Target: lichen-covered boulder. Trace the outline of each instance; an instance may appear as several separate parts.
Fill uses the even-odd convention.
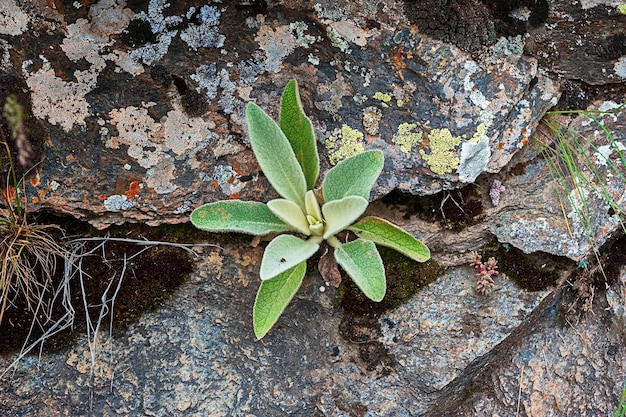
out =
[[[536,60],[522,55],[523,37],[504,38],[473,56],[452,45],[421,34],[406,16],[406,6],[401,1],[387,0],[374,7],[368,2],[239,2],[220,3],[152,1],[136,3],[114,0],[101,0],[93,5],[4,5],[0,18],[0,62],[10,85],[27,84],[33,116],[44,123],[41,131],[31,132],[31,141],[46,142],[35,172],[39,180],[25,192],[33,208],[50,208],[87,219],[98,227],[128,221],[152,224],[186,221],[189,211],[199,204],[225,198],[266,199],[270,190],[249,148],[243,111],[246,102],[255,101],[273,115],[277,112],[279,92],[291,77],[299,80],[305,108],[315,124],[324,169],[362,149],[379,148],[385,152],[387,164],[371,198],[381,197],[395,188],[417,194],[428,194],[473,182],[482,172],[498,172],[527,141],[545,110],[556,103],[559,87],[538,68]],[[12,93],[11,86],[1,98]]]

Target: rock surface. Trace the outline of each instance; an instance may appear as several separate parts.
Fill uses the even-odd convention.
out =
[[[374,8],[364,2],[272,3],[266,8],[242,7],[235,4],[153,1],[140,5],[111,0],[102,0],[90,6],[66,6],[53,10],[32,4],[17,9],[20,19],[4,17],[3,69],[10,74],[9,84],[27,83],[34,116],[44,122],[49,138],[38,169],[41,184],[26,191],[37,208],[50,208],[84,218],[99,227],[127,221],[155,224],[186,221],[190,210],[201,203],[227,198],[264,199],[269,185],[259,173],[248,145],[243,111],[246,102],[254,101],[276,116],[279,95],[289,78],[299,79],[305,106],[316,127],[325,169],[349,155],[370,147],[384,150],[387,164],[372,196],[376,198],[398,189],[416,194],[430,194],[474,181],[483,171],[498,172],[526,142],[546,110],[557,102],[559,86],[538,69],[536,60],[523,55],[521,38],[504,39],[476,59],[454,46],[416,33],[404,16],[401,2],[387,1]]]
[[[557,197],[556,182],[532,137],[541,118],[564,91],[566,101],[586,107],[598,91],[574,80],[608,87],[591,108],[607,109],[624,96],[624,46],[620,31],[626,20],[612,1],[550,2],[544,17],[541,0],[509,14],[483,1],[454,1],[445,18],[466,23],[480,43],[471,43],[453,27],[424,26],[409,11],[419,3],[399,0],[362,1],[186,2],[102,0],[95,2],[25,1],[0,3],[0,99],[13,94],[30,109],[31,140],[36,151],[24,194],[32,208],[66,212],[101,227],[124,222],[156,224],[184,222],[197,204],[227,198],[266,200],[273,195],[249,148],[243,111],[246,102],[255,101],[275,117],[280,93],[289,78],[299,79],[304,104],[317,130],[324,171],[340,159],[362,148],[383,148],[387,161],[369,210],[401,225],[432,247],[435,259],[449,268],[444,275],[395,309],[376,316],[364,315],[370,326],[362,329],[339,304],[340,294],[313,271],[275,328],[261,341],[254,341],[250,318],[263,246],[224,244],[222,249],[205,249],[193,275],[162,309],[146,314],[124,334],[109,337],[102,331],[95,360],[83,338],[67,351],[22,359],[0,384],[0,415],[147,415],[476,416],[541,416],[612,415],[623,389],[626,359],[626,274],[622,268],[607,285],[566,274],[576,292],[565,287],[534,292],[521,289],[502,273],[491,296],[476,295],[474,271],[466,265],[470,252],[496,239],[540,258],[539,251],[582,261],[591,254],[588,233],[598,245],[611,246],[620,227],[614,210],[586,184],[582,185],[593,221],[587,229],[577,221],[569,199]],[[606,168],[599,153],[618,163],[618,148],[626,139],[626,111],[600,117],[616,140],[612,149],[605,135],[584,117],[558,119],[592,141],[584,147],[617,206],[623,207],[626,186],[615,170]],[[472,220],[458,229],[423,216],[408,205],[379,198],[394,190],[425,196],[444,190],[462,204],[460,186],[481,208]],[[569,313],[579,296],[588,313]],[[542,127],[534,136],[549,143],[553,137]],[[419,2],[423,10],[435,10],[439,0]],[[7,369],[15,356],[2,355],[0,369]],[[504,185],[493,204],[494,179]],[[496,37],[506,23],[508,37]],[[608,270],[618,258],[604,258]]]
[[[515,415],[542,416],[609,415],[618,402],[626,361],[623,300],[626,283],[624,272],[610,291],[597,293],[593,311],[578,319],[560,314],[571,298],[563,291],[524,292],[504,276],[496,277],[496,287],[490,296],[476,295],[473,271],[467,266],[452,269],[395,311],[383,314],[378,321],[380,330],[371,329],[367,337],[351,340],[341,335],[342,315],[336,304],[338,293],[312,273],[275,328],[261,341],[255,341],[251,326],[251,307],[257,285],[256,273],[262,249],[224,245],[222,249],[206,249],[188,283],[160,311],[147,314],[123,335],[108,338],[105,331],[100,339],[94,367],[86,340],[82,339],[69,351],[45,356],[39,364],[34,356],[18,363],[15,372],[5,375],[0,391],[0,398],[8,415],[53,416],[58,415],[87,415],[90,403],[94,415],[154,416],[160,415],[213,416],[278,416],[299,414],[317,416]],[[362,349],[374,340],[377,351]],[[1,366],[7,366],[12,357],[2,357]]]

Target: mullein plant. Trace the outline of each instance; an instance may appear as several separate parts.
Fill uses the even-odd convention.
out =
[[[247,104],[246,113],[251,146],[261,168],[269,182],[281,197],[267,203],[226,200],[209,203],[195,209],[191,215],[191,222],[199,229],[212,232],[235,232],[256,235],[278,234],[266,247],[260,267],[261,283],[253,309],[253,327],[257,338],[263,338],[278,319],[301,285],[306,272],[306,261],[316,253],[324,241],[333,249],[334,259],[369,299],[378,302],[385,298],[386,280],[383,263],[375,244],[390,247],[416,261],[425,262],[430,258],[429,249],[413,236],[392,223],[378,217],[366,217],[360,220],[368,205],[369,194],[383,167],[384,159],[381,150],[370,150],[345,159],[328,171],[319,189],[315,189],[319,173],[319,160],[313,126],[303,110],[296,81],[292,80],[286,85],[282,97],[278,124],[254,103]],[[356,239],[343,244],[336,235],[347,229],[356,235]]]

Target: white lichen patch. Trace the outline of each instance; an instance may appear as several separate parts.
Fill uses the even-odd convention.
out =
[[[370,106],[363,109],[363,114],[362,118],[364,127],[367,134],[374,136],[374,135],[378,135],[379,129],[379,124],[382,117],[382,113],[378,107]]]
[[[84,59],[91,65],[88,70],[75,72],[75,77],[87,83],[94,82],[101,71],[105,68],[107,60],[115,62],[119,69],[134,75],[143,73],[143,66],[131,58],[129,53],[125,51],[114,50],[110,53],[102,54],[105,49],[114,44],[110,37],[121,33],[128,25],[133,15],[132,10],[124,7],[124,2],[118,3],[114,0],[102,0],[98,3],[91,6],[89,12],[90,20],[84,19],[79,19],[74,23],[67,26],[67,36],[61,44],[61,48],[69,59],[75,62]]]
[[[180,156],[191,150],[197,149],[202,143],[206,142],[214,125],[199,118],[190,118],[183,112],[179,110],[173,110],[167,113],[167,118],[164,123],[164,131],[165,135],[164,144],[164,149],[169,149],[176,155]]]
[[[489,141],[486,136],[482,136],[478,142],[472,141],[472,140],[464,142],[462,145],[460,156],[460,161],[458,169],[459,180],[466,183],[474,182],[479,175],[485,170],[490,160],[491,154],[491,150],[489,146]]]
[[[61,48],[67,57],[74,62],[84,59],[91,65],[92,73],[101,71],[106,65],[106,60],[100,55],[101,49],[113,43],[107,39],[96,36],[92,36],[90,31],[91,25],[89,21],[85,19],[77,19],[76,23],[67,26],[67,37],[62,41]]]
[[[169,27],[177,25],[183,22],[182,18],[178,16],[164,16],[164,10],[170,6],[169,0],[150,0],[147,14],[143,12],[137,15],[138,18],[142,18],[150,23],[152,31],[154,34],[166,32]]]
[[[22,11],[15,1],[2,1],[0,4],[0,35],[7,35],[18,36],[27,30],[29,20],[27,15]]]
[[[626,79],[626,56],[621,56],[614,65],[614,71],[616,75],[622,78]]]
[[[344,39],[357,45],[362,47],[367,44],[367,39],[369,35],[368,31],[365,30],[356,25],[353,21],[349,20],[342,20],[340,21],[331,23],[330,26],[340,36],[341,40],[337,40],[342,44],[344,44]]]
[[[484,110],[489,106],[491,102],[487,99],[481,91],[477,89],[472,79],[474,74],[479,71],[478,65],[473,61],[468,60],[464,62],[463,68],[466,72],[463,79],[464,87],[464,91],[469,94],[469,98],[472,104]]]
[[[106,209],[106,210],[116,212],[128,210],[134,207],[134,203],[130,200],[124,195],[111,195],[105,199],[103,203]]]
[[[177,34],[177,30],[169,31],[159,34],[157,43],[149,43],[137,49],[133,50],[130,54],[132,60],[137,63],[143,62],[149,65],[156,61],[158,61],[164,57],[167,53],[173,37]]]
[[[196,50],[200,47],[211,48],[221,48],[224,44],[226,37],[219,33],[219,25],[221,13],[215,6],[209,6],[205,5],[200,10],[200,25],[191,24],[188,28],[182,31],[180,36],[182,40],[188,44],[191,49]]]
[[[171,157],[164,155],[157,165],[147,170],[145,180],[146,185],[157,193],[160,194],[167,194],[175,191],[177,187],[174,183],[176,178],[175,171],[175,167]]]
[[[326,29],[327,35],[333,46],[337,47],[340,51],[345,53],[349,51],[349,44],[341,35],[336,29],[331,26],[327,26]]]
[[[130,107],[115,109],[110,112],[111,123],[118,130],[118,136],[109,138],[105,143],[107,147],[116,149],[123,145],[128,147],[128,155],[135,159],[139,165],[147,170],[145,181],[147,186],[161,194],[168,193],[176,189],[174,184],[175,176],[174,158],[187,161],[193,163],[193,156],[197,150],[205,146],[213,137],[211,130],[214,126],[212,122],[208,122],[201,118],[190,118],[178,108],[167,113],[167,117],[160,122],[155,121],[149,116],[147,108]]]
[[[217,73],[217,67],[215,63],[212,63],[208,65],[202,65],[197,68],[195,73],[190,76],[191,79],[198,83],[199,87],[205,90],[205,94],[207,98],[211,100],[216,98],[218,89],[220,83],[220,79]]]
[[[128,155],[135,159],[140,166],[147,169],[156,165],[159,161],[164,151],[161,143],[157,143],[154,139],[161,128],[161,124],[154,121],[149,115],[147,109],[131,106],[126,108],[114,109],[110,112],[111,124],[116,127],[119,135],[111,138],[106,142],[106,146],[117,150],[121,144],[128,146]]]
[[[303,22],[292,22],[289,26],[291,31],[295,38],[298,46],[307,49],[316,42],[315,36],[305,33],[308,29],[308,25]]]
[[[218,165],[214,167],[213,175],[209,177],[205,177],[204,180],[215,181],[223,193],[234,198],[245,188],[246,184],[238,179],[239,175],[230,165]],[[255,176],[254,180],[256,180]]]
[[[259,44],[259,48],[265,52],[265,63],[268,71],[278,73],[280,69],[283,59],[293,52],[297,46],[297,41],[288,25],[279,26],[275,29],[268,25],[262,24],[254,40]]]
[[[69,131],[76,125],[86,126],[85,120],[89,115],[89,105],[84,96],[90,92],[95,85],[95,79],[94,83],[70,82],[66,82],[56,76],[54,70],[50,69],[46,71],[41,69],[35,73],[28,76],[26,80],[32,95],[32,107],[34,115],[41,119],[46,119],[52,124],[60,125],[65,131]]]
[[[95,36],[100,37],[107,41],[111,35],[121,33],[128,25],[134,13],[131,9],[125,7],[126,1],[110,0],[101,0],[96,4],[89,6],[90,32]]]
[[[621,141],[615,141],[608,145],[599,146],[594,154],[595,158],[596,158],[595,163],[600,166],[607,166],[613,153],[617,156],[618,155],[618,151],[623,153],[626,151],[626,147]]]
[[[12,66],[10,58],[10,53],[11,45],[6,41],[0,38],[0,71],[8,71]]]
[[[131,59],[137,63],[143,62],[149,65],[163,58],[167,53],[173,37],[177,35],[178,30],[171,30],[169,29],[183,22],[183,18],[179,16],[164,16],[164,9],[171,5],[165,0],[150,0],[147,13],[143,12],[137,14],[133,19],[141,19],[146,21],[150,24],[153,34],[157,35],[157,43],[149,43],[137,49],[133,50],[130,54]]]

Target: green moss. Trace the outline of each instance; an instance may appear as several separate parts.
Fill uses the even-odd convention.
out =
[[[626,4],[621,4],[617,6],[618,11],[621,13],[626,15]]]
[[[342,304],[344,309],[352,314],[364,314],[378,316],[386,311],[395,309],[403,304],[423,287],[433,282],[446,271],[434,259],[424,263],[417,262],[389,248],[377,246],[384,263],[387,282],[387,292],[383,300],[378,303],[369,300],[344,273],[341,287],[343,287]]]
[[[442,129],[433,129],[428,135],[430,151],[428,155],[424,150],[420,150],[420,154],[433,173],[441,175],[452,172],[459,167],[460,160],[455,154],[455,147],[461,143],[463,137],[453,137],[448,128]]]
[[[348,157],[355,155],[364,151],[363,139],[365,134],[345,124],[339,129],[335,129],[330,138],[325,141],[327,152],[328,150],[329,162],[333,165],[337,164],[340,161]]]
[[[400,150],[405,153],[409,153],[413,147],[421,141],[423,133],[417,129],[417,125],[412,123],[403,123],[398,126],[398,131],[393,138],[393,142],[400,146]]]

